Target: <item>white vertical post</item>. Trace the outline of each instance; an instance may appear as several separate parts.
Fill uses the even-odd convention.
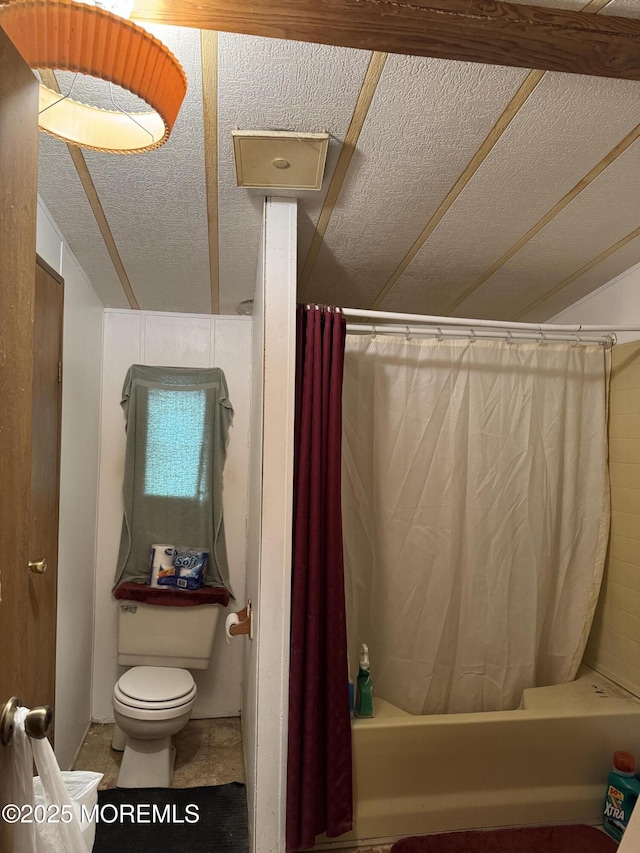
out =
[[[251,479],[250,489],[247,594],[254,604],[254,642],[246,644],[244,676],[243,721],[252,853],[282,853],[285,843],[286,771],[289,658],[295,379],[295,334],[297,203],[294,199],[272,198],[265,201],[263,236],[254,307]]]

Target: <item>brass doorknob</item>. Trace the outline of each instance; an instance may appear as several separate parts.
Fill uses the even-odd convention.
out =
[[[47,735],[50,729],[53,717],[51,706],[45,705],[35,707],[28,712],[25,721],[25,730],[28,736],[35,739],[44,739]]]
[[[25,730],[28,736],[35,739],[43,739],[47,736],[52,722],[53,712],[49,705],[35,707],[28,712],[25,719]],[[23,706],[21,700],[14,695],[5,705],[0,716],[0,743],[4,746],[8,746],[12,741],[15,728],[15,715],[18,708]]]
[[[29,561],[28,566],[30,571],[34,573],[41,574],[46,573],[47,567],[47,563],[46,559],[39,561]]]

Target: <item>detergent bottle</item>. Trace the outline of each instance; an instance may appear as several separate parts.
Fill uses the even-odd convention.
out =
[[[606,792],[603,807],[603,828],[617,843],[621,840],[630,818],[633,809],[640,794],[640,781],[634,776],[635,762],[634,756],[625,751],[616,751],[614,755],[613,768],[609,774]]]

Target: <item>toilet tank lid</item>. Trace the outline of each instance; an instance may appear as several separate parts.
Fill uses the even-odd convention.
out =
[[[132,699],[163,702],[180,698],[187,695],[193,690],[194,684],[193,678],[190,672],[184,669],[167,667],[160,667],[138,666],[129,670],[120,677],[118,684],[121,691]]]

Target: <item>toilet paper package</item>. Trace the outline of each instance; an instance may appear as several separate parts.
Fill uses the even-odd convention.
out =
[[[205,569],[209,552],[202,550],[196,550],[188,548],[176,548],[173,562],[175,570],[175,585],[177,589],[192,590],[198,589],[203,586]]]
[[[151,549],[149,576],[148,585],[152,587],[161,588],[175,587],[176,575],[174,560],[176,550],[174,546],[166,544],[154,544]]]

